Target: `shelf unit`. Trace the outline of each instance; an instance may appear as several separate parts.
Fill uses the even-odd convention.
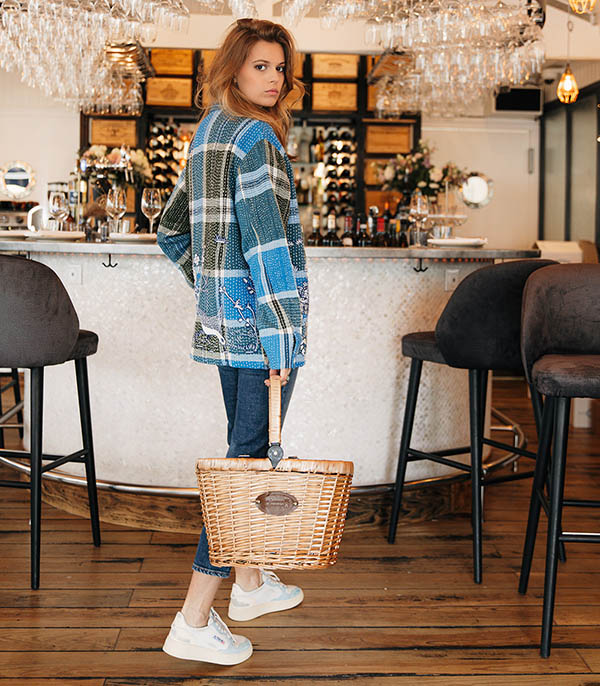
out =
[[[356,210],[364,213],[366,205],[381,203],[386,196],[390,199],[398,194],[381,192],[367,166],[373,161],[387,159],[398,153],[407,153],[414,149],[421,136],[421,115],[404,117],[394,120],[376,119],[374,113],[374,88],[367,85],[367,75],[377,58],[372,56],[347,54],[303,53],[300,58],[296,73],[306,86],[306,94],[293,112],[294,124],[301,126],[305,121],[307,126],[328,126],[345,124],[353,127],[356,133],[357,153],[355,176],[356,186]],[[80,147],[83,152],[92,142],[90,135],[92,119],[111,119],[119,122],[135,120],[137,147],[144,148],[152,120],[172,117],[175,122],[196,122],[200,116],[200,110],[193,106],[185,107],[146,105],[140,117],[94,116],[81,115]],[[214,55],[215,50],[193,50],[192,74],[157,73],[157,78],[192,79],[192,104],[197,94],[203,74]],[[336,93],[340,94],[337,107],[315,109],[315,105],[336,97]],[[355,90],[356,102],[347,101],[341,105],[346,109],[339,109],[339,102]],[[350,65],[355,64],[355,71],[350,74]],[[172,48],[174,56],[179,51]]]

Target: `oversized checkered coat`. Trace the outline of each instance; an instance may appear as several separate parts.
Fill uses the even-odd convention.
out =
[[[188,161],[166,206],[159,225],[157,240],[165,255],[177,265],[194,290],[196,298],[196,317],[191,357],[200,362],[233,367],[283,369],[303,366],[305,360],[308,305],[308,287],[304,250],[292,169],[284,149],[270,126],[258,120],[230,116],[217,106],[213,106],[198,128],[190,147]]]

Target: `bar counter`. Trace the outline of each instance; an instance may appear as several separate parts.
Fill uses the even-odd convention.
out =
[[[89,359],[91,400],[98,479],[112,482],[179,489],[195,487],[194,461],[198,457],[220,457],[226,452],[226,420],[216,368],[193,362],[189,356],[194,318],[194,294],[174,267],[153,244],[74,243],[0,240],[0,252],[24,254],[51,267],[61,277],[76,307],[82,327],[99,333],[99,351]],[[401,337],[408,331],[432,330],[451,292],[445,290],[447,269],[457,270],[458,279],[494,260],[538,257],[539,251],[485,248],[307,248],[310,294],[307,364],[300,372],[283,434],[285,455],[324,459],[349,459],[355,462],[355,486],[388,483],[394,480],[409,364],[401,354]],[[424,368],[412,446],[430,450],[468,443],[468,408],[466,372],[428,363]],[[63,453],[80,448],[73,365],[63,365],[46,369],[44,452]],[[444,467],[423,462],[409,465],[407,480],[425,479],[450,472]],[[68,465],[69,473],[78,474],[77,465]]]

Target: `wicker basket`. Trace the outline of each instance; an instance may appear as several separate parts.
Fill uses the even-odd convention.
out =
[[[317,460],[283,459],[279,441],[280,431],[280,388],[278,377],[272,377],[270,392],[269,458],[199,459],[196,466],[204,521],[208,538],[210,561],[216,566],[259,566],[265,568],[318,568],[333,565],[336,561],[347,511],[353,468],[352,462]]]

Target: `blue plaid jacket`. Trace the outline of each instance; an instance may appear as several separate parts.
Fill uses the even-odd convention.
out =
[[[157,241],[165,255],[177,265],[194,290],[196,298],[196,317],[191,357],[199,362],[234,367],[282,369],[303,366],[305,357],[308,304],[308,286],[305,257],[292,167],[272,128],[264,122],[228,115],[219,106],[213,106],[198,128],[190,147],[188,161],[164,210],[158,230]]]

